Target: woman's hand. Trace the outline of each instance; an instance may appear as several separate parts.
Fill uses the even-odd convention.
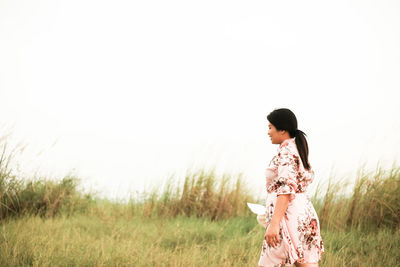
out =
[[[265,237],[264,237],[268,245],[274,247],[278,246],[280,240],[279,237],[279,224],[274,224],[270,223],[268,227],[265,234]]]
[[[276,206],[274,210],[274,212],[269,225],[266,231],[265,238],[266,241],[268,245],[274,247],[278,245],[280,240],[279,235],[279,228],[280,222],[283,216],[287,209],[290,198],[290,195],[286,194],[282,194],[277,196]]]

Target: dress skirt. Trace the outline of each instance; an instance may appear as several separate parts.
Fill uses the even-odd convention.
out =
[[[261,253],[258,265],[267,267],[274,266],[290,266],[296,262],[301,263],[315,263],[319,261],[324,250],[322,239],[320,233],[320,226],[317,214],[310,200],[309,196],[305,193],[296,193],[289,203],[287,209],[280,223],[279,238],[279,243],[277,247],[269,247],[264,237],[262,245]],[[271,220],[276,204],[277,196],[276,192],[267,193],[266,202],[266,230]]]

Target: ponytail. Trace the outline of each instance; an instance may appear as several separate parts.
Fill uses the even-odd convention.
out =
[[[296,129],[294,135],[297,148],[302,161],[303,165],[305,168],[305,169],[310,170],[311,167],[308,161],[308,156],[309,152],[308,145],[306,138],[306,134],[302,131],[298,129]]]

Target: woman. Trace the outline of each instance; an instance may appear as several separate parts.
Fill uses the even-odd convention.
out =
[[[280,144],[277,153],[272,159],[266,171],[266,187],[267,191],[265,220],[266,226],[266,231],[262,245],[261,254],[258,264],[259,267],[282,266],[290,266],[294,264],[301,267],[310,266],[317,266],[324,249],[320,231],[319,221],[314,208],[306,192],[308,185],[313,181],[314,173],[308,161],[308,146],[304,133],[297,128],[297,119],[293,112],[288,109],[276,109],[267,116],[269,129],[268,134],[273,144]]]

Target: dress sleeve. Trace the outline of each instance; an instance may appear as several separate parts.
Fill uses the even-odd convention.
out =
[[[277,170],[278,174],[276,183],[277,187],[276,191],[278,195],[286,194],[290,194],[290,200],[293,200],[295,198],[295,194],[297,187],[297,164],[298,160],[296,155],[287,150],[282,150],[279,154],[278,166]]]

